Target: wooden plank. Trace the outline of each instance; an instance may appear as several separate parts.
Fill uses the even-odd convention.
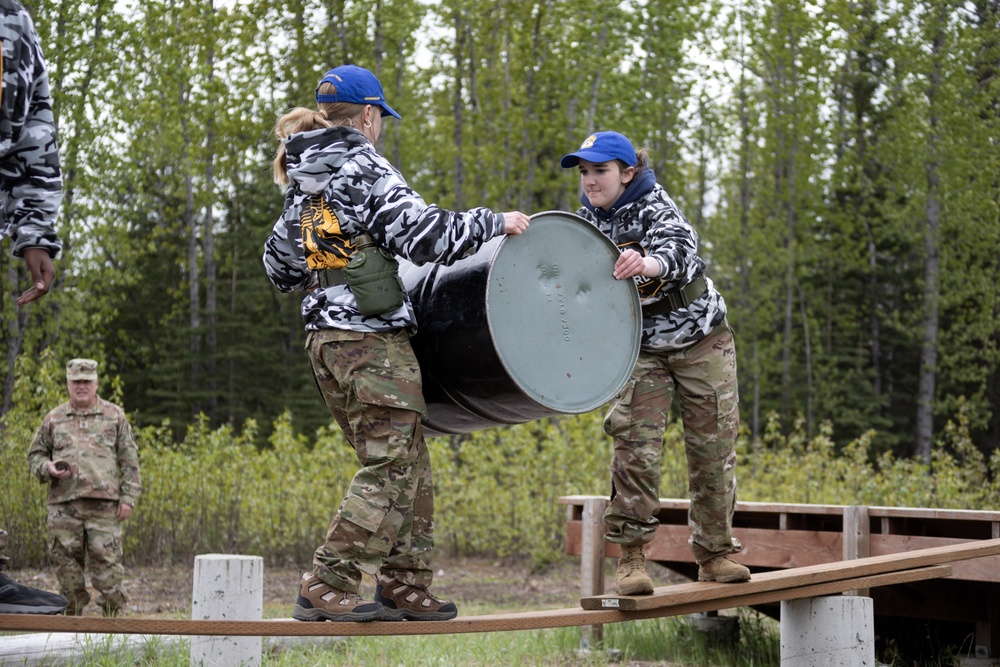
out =
[[[688,603],[633,612],[610,609],[592,611],[576,608],[464,617],[446,621],[414,621],[354,623],[306,622],[287,620],[259,621],[237,621],[158,619],[122,617],[117,618],[0,614],[0,630],[126,634],[230,636],[351,636],[418,635],[514,631],[613,623],[707,611],[837,593],[844,587],[853,588],[890,585],[948,576],[950,567],[943,565],[833,581],[786,590],[782,589],[692,601]],[[743,586],[730,585],[728,590],[746,592]]]
[[[1000,521],[1000,511],[949,509],[927,508],[897,507],[871,506],[869,512],[871,517],[905,518],[988,522],[993,521]]]
[[[867,506],[850,506],[844,508],[843,529],[843,560],[852,560],[871,556],[870,549],[870,520]],[[844,591],[847,595],[868,597],[869,593],[866,588],[854,591]]]
[[[840,532],[796,530],[778,532],[767,529],[745,528],[733,528],[733,534],[745,547],[744,551],[734,558],[747,567],[792,568],[841,561],[843,536]],[[657,528],[654,540],[646,546],[645,552],[648,560],[667,562],[695,562],[687,542],[691,530],[686,526],[661,526]]]
[[[734,558],[743,564],[752,567],[785,568],[796,568],[841,561],[843,536],[841,532],[801,530],[792,530],[779,532],[763,529],[745,529],[733,528],[733,535],[739,539],[746,549]]]
[[[737,501],[736,512],[793,513],[824,515],[841,515],[844,506],[836,505],[821,505],[797,503],[774,503]],[[672,499],[660,498],[660,509],[678,509],[687,510],[689,506],[689,499]],[[573,505],[582,505],[585,500],[592,498],[605,496],[572,495],[559,497],[556,501],[560,504]]]
[[[721,584],[713,582],[696,582],[656,588],[651,596],[621,596],[610,594],[581,599],[581,605],[586,609],[599,609],[614,605],[619,609],[630,611],[682,604],[689,602],[796,587],[934,565],[1000,554],[1000,540],[985,540],[896,554],[889,554],[850,561],[754,574],[751,581],[737,584]],[[733,588],[741,589],[738,594]],[[618,602],[605,602],[612,599]]]
[[[1000,521],[1000,511],[927,508],[870,506],[869,511],[871,517],[892,517],[993,522]],[[736,506],[736,512],[759,512],[825,515],[842,515],[845,505],[821,505],[798,503],[781,503],[749,502],[739,501]],[[684,499],[660,499],[662,509],[688,509],[689,501]],[[582,505],[585,499],[602,496],[573,495],[560,497],[557,502],[561,504],[574,505]]]
[[[727,587],[732,594],[721,598],[697,599],[661,607],[653,607],[633,611],[620,610],[634,618],[640,617],[647,618],[663,615],[680,615],[772,603],[787,600],[801,599],[841,593],[859,588],[873,588],[921,581],[952,576],[951,564],[944,564],[918,568],[835,580],[788,588],[777,588],[755,592],[739,593],[745,590],[745,584],[709,584]],[[668,612],[664,614],[656,614],[657,611]]]
[[[603,517],[609,503],[608,498],[594,498],[584,501],[582,518],[581,581],[581,595],[585,597],[603,594],[605,582],[604,572],[605,558],[604,522]],[[594,625],[583,628],[584,637],[588,645],[597,646],[603,639],[603,625]]]
[[[838,562],[842,553],[842,534],[838,532],[820,531],[784,531],[779,533],[765,529],[746,529],[734,528],[733,533],[747,548],[735,559],[750,567],[783,568],[801,567],[823,563]],[[647,545],[645,552],[648,560],[664,562],[682,562],[693,563],[694,559],[687,542],[691,530],[686,526],[660,525],[652,542]],[[566,525],[565,550],[566,555],[582,555],[582,522],[571,522]],[[619,552],[617,545],[609,543],[605,545],[605,557],[617,557]]]
[[[932,547],[942,547],[955,544],[966,544],[970,541],[953,538],[872,534],[870,540],[870,547],[872,555],[876,555],[911,552]],[[1000,582],[1000,555],[955,563],[953,579],[961,580],[991,582]]]
[[[605,544],[603,525],[603,515],[608,503],[607,498],[596,498],[585,501],[581,524],[582,528],[581,543],[581,591],[584,596],[594,595],[602,593],[604,589]]]

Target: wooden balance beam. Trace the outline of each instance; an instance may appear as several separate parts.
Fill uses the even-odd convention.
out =
[[[418,621],[353,623],[304,622],[287,620],[244,621],[79,617],[53,615],[0,614],[0,631],[82,632],[124,634],[227,636],[348,636],[442,634],[509,631],[606,624],[649,618],[686,614],[827,595],[853,590],[906,583],[951,575],[950,562],[1000,554],[1000,538],[828,564],[756,574],[752,581],[736,584],[697,582],[659,588],[650,596],[597,596],[581,600],[581,608],[461,617],[448,621]]]
[[[291,620],[247,621],[80,617],[54,615],[0,614],[0,631],[19,630],[23,631],[162,635],[239,636],[362,636],[451,634],[529,630],[613,623],[687,614],[749,605],[820,596],[861,588],[907,583],[952,575],[948,565],[934,566],[830,581],[782,588],[779,580],[772,579],[770,590],[748,591],[743,584],[700,583],[696,585],[709,595],[702,599],[685,595],[686,602],[631,611],[608,609],[588,610],[577,608],[462,617],[446,621],[303,622]]]
[[[1000,554],[1000,539],[991,539],[912,551],[754,574],[749,582],[730,584],[717,584],[698,582],[656,588],[651,596],[622,596],[610,594],[581,598],[581,607],[592,610],[613,608],[622,611],[638,611],[734,597],[747,597],[757,593],[808,586],[846,579],[903,571]],[[741,605],[717,606],[721,609]],[[834,591],[856,590],[849,587]],[[763,600],[746,604],[763,604]]]

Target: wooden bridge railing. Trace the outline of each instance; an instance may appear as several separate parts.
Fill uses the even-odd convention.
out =
[[[806,567],[978,541],[1000,539],[1000,512],[938,509],[739,502],[736,508],[733,532],[746,549],[735,558],[756,573],[782,569]],[[974,624],[977,644],[993,656],[1000,655],[1000,554],[953,563],[953,576],[913,587],[905,596],[892,586],[872,592],[877,617],[936,619]],[[618,546],[604,542],[603,512],[607,505],[606,496],[579,496],[560,497],[559,502],[567,506],[566,554],[581,555],[581,589],[584,597],[603,594],[605,557],[618,557]],[[646,548],[647,557],[689,578],[696,578],[697,568],[687,543],[690,532],[687,522],[688,500],[662,498],[655,538]],[[777,608],[762,606],[763,611],[774,614]],[[868,594],[863,586],[857,592]]]

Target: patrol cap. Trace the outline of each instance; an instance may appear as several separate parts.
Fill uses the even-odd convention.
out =
[[[343,65],[330,70],[326,73],[319,84],[330,83],[336,88],[336,92],[332,94],[320,94],[318,85],[316,92],[316,103],[339,103],[368,104],[380,107],[382,111],[380,116],[390,115],[398,119],[402,119],[400,115],[387,105],[381,83],[373,73],[366,69],[353,65]]]
[[[632,143],[622,134],[612,131],[603,131],[591,135],[584,140],[578,151],[566,155],[561,159],[560,163],[563,168],[569,168],[579,165],[580,158],[595,163],[609,162],[615,160],[621,160],[626,164],[633,167],[637,165],[638,159]]]
[[[70,360],[67,364],[66,371],[68,380],[73,381],[83,380],[90,381],[96,381],[98,377],[97,369],[98,365],[95,360],[78,358]]]

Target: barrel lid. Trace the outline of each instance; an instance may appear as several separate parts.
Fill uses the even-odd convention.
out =
[[[554,210],[531,215],[531,224],[522,235],[506,237],[496,251],[486,288],[487,322],[497,354],[512,381],[531,399],[554,412],[577,414],[594,410],[613,398],[627,382],[639,353],[642,323],[638,293],[634,280],[616,280],[611,273],[620,250],[592,224],[577,215]]]

